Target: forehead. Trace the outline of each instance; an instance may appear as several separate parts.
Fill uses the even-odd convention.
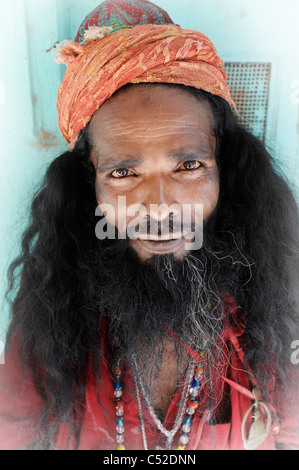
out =
[[[181,88],[171,87],[161,85],[151,86],[138,84],[120,91],[107,100],[94,115],[91,121],[92,142],[95,146],[102,149],[121,146],[133,148],[152,144],[174,146],[174,147],[187,146],[209,145],[214,133],[214,119],[209,104],[204,101],[200,101],[194,96]]]

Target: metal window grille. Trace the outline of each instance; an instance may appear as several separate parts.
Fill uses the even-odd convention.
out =
[[[271,72],[271,63],[257,62],[226,62],[224,65],[227,75],[227,82],[230,88],[232,97],[234,101],[242,122],[244,126],[260,139],[264,141],[266,132],[267,118],[267,113],[269,98],[269,88]]]

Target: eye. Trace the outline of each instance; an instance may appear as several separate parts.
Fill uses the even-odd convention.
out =
[[[182,163],[177,169],[177,171],[180,170],[187,171],[194,170],[198,168],[203,165],[198,161],[192,160]]]
[[[125,177],[134,175],[134,173],[130,170],[124,168],[120,168],[113,171],[110,175],[111,177],[120,179],[121,178],[125,178]]]

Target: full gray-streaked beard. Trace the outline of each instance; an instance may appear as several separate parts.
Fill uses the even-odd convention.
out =
[[[186,348],[181,346],[183,343],[197,352],[205,351],[206,355],[216,368],[221,354],[222,343],[221,334],[223,330],[225,312],[222,294],[227,290],[233,294],[237,281],[237,268],[238,262],[244,263],[242,256],[235,248],[233,252],[226,253],[222,246],[220,250],[213,250],[208,242],[200,250],[189,252],[183,260],[176,259],[173,254],[154,255],[146,262],[141,262],[127,240],[118,240],[104,248],[102,247],[97,257],[98,270],[96,278],[91,283],[94,300],[100,311],[108,320],[110,338],[117,336],[117,354],[129,361],[137,354],[139,367],[150,383],[158,373],[166,347],[173,340],[173,350],[178,363],[178,381],[186,361]],[[217,348],[217,357],[214,355]]]

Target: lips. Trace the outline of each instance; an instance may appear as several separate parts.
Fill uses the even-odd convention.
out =
[[[181,244],[185,242],[184,238],[180,237],[181,238],[170,238],[164,239],[160,238],[156,238],[150,237],[152,238],[143,239],[139,238],[138,240],[147,250],[151,252],[164,253],[170,252],[176,250]]]
[[[164,236],[152,235],[151,236],[145,235],[141,235],[138,237],[140,240],[159,241],[169,241],[175,239],[179,239],[183,238],[183,235],[180,233],[173,233],[168,235],[163,237]]]

